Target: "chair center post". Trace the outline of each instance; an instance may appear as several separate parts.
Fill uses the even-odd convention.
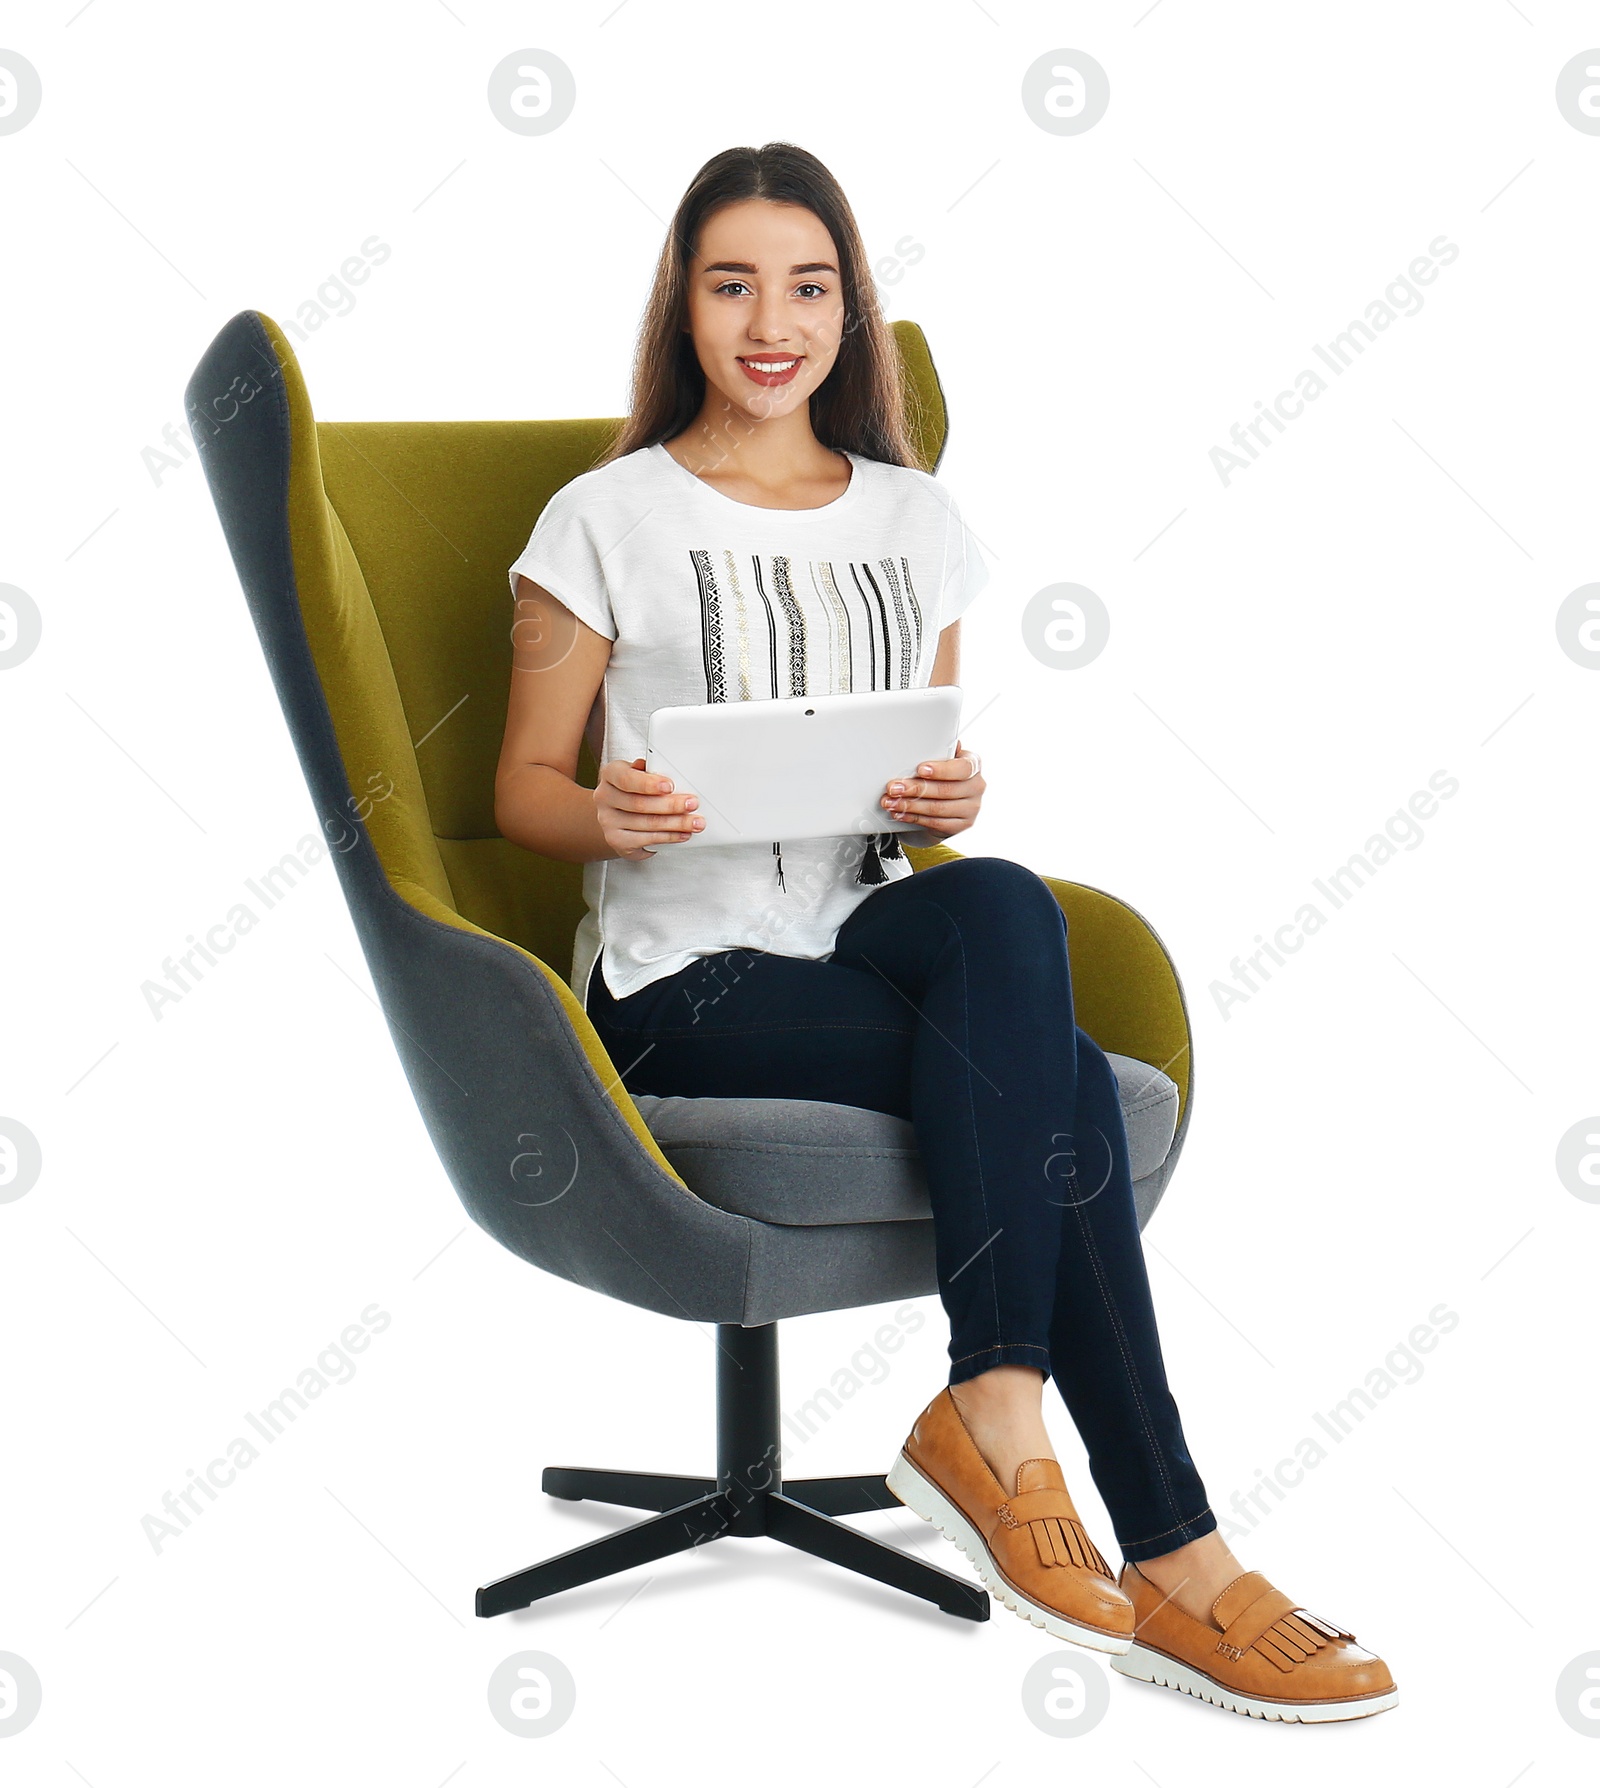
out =
[[[730,1496],[733,1518],[728,1532],[745,1535],[766,1533],[766,1496],[782,1489],[777,1342],[777,1323],[749,1327],[728,1323],[717,1324],[717,1416],[718,1488]]]

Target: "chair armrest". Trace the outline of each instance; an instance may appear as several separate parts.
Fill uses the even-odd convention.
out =
[[[1093,886],[1043,875],[1066,916],[1076,1021],[1104,1050],[1125,1055],[1163,1070],[1179,1088],[1179,1132],[1186,1126],[1192,1079],[1192,1033],[1181,981],[1165,945],[1147,919],[1121,899]]]

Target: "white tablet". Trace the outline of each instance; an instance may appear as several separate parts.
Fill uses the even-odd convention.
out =
[[[895,820],[879,803],[889,780],[914,777],[918,763],[954,756],[964,692],[957,685],[663,707],[652,712],[647,729],[646,767],[673,780],[673,792],[696,794],[707,825],[686,839],[684,847],[915,830],[920,819]]]

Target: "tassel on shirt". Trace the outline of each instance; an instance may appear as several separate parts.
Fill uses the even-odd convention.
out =
[[[883,884],[889,879],[882,866],[881,858],[898,859],[903,857],[899,834],[892,831],[869,836],[856,880],[857,884],[874,885]]]
[[[856,879],[857,885],[882,885],[889,879],[882,865],[882,859],[900,860],[904,855],[898,833],[892,831],[869,836]],[[774,840],[772,847],[776,862],[776,870],[780,888],[786,889],[782,865],[781,844]]]

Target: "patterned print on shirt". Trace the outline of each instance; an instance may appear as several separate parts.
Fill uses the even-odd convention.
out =
[[[924,620],[906,557],[846,563],[842,574],[832,561],[797,561],[787,554],[741,554],[697,548],[689,553],[699,589],[707,702],[914,687],[923,647]]]

